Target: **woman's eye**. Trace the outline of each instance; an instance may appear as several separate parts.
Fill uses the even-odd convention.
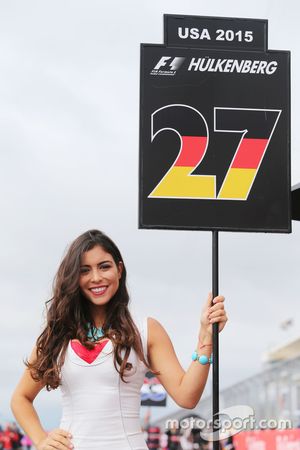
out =
[[[109,269],[111,267],[110,264],[102,264],[101,266],[100,264],[100,269]]]
[[[81,267],[80,270],[80,274],[84,274],[88,273],[89,269],[85,267]]]

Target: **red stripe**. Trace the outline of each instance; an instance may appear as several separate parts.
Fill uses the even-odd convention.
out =
[[[71,342],[71,346],[74,351],[81,359],[90,364],[96,359],[108,342],[108,338],[107,340],[103,340],[99,342],[96,342],[94,348],[90,350],[85,347],[79,342],[76,340],[72,340]]]
[[[266,147],[268,143],[268,139],[243,139],[241,143],[237,153],[234,159],[231,168],[247,168],[256,169],[259,165],[264,153]]]
[[[175,166],[182,166],[195,167],[201,160],[204,154],[206,148],[207,142],[207,137],[183,136],[182,137],[182,149],[179,156],[177,162],[176,160]]]

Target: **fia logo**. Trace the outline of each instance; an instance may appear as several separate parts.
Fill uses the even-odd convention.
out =
[[[162,56],[150,73],[152,75],[167,75],[174,76],[186,58],[182,57],[178,57]]]

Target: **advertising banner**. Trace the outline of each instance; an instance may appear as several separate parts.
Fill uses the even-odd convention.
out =
[[[242,231],[291,232],[290,198],[290,54],[286,51],[267,50],[267,22],[246,19],[207,18],[184,16],[165,16],[165,45],[141,44],[140,156],[139,228],[192,229]]]
[[[167,394],[164,388],[161,384],[157,378],[152,372],[148,371],[145,376],[143,385],[141,391],[141,406],[166,406]]]

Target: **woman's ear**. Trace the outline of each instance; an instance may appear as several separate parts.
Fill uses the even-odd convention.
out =
[[[118,272],[119,278],[120,280],[122,275],[123,269],[123,262],[121,261],[119,261],[118,266]]]

